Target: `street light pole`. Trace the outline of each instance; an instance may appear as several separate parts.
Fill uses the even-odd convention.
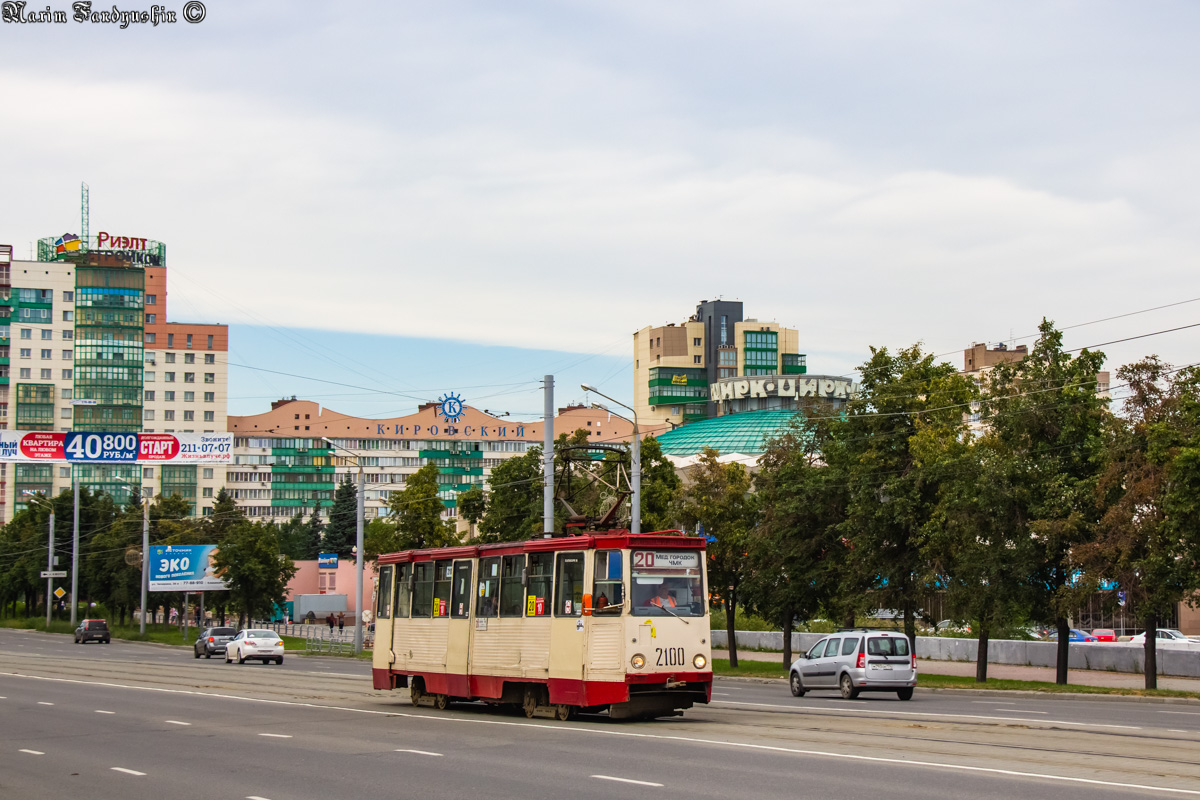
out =
[[[150,568],[149,539],[149,504],[147,499],[142,497],[143,511],[142,542],[143,557],[142,562],[141,591],[140,603],[141,607],[140,624],[140,634],[144,636],[146,632],[146,623],[148,584],[148,579]]]
[[[76,625],[78,601],[77,593],[78,587],[78,560],[80,515],[79,511],[80,501],[80,493],[78,477],[73,476],[74,511],[72,558],[71,589],[71,603],[70,622],[72,626]]]
[[[49,515],[49,538],[48,571],[54,571],[55,547],[54,539],[55,531],[54,512],[52,506]],[[53,594],[53,577],[47,577],[46,604],[46,624],[48,630],[51,620],[51,606]]]
[[[641,533],[641,477],[640,434],[636,411],[631,407],[604,394],[588,384],[581,384],[581,388],[606,399],[630,411],[633,417],[633,440],[631,446],[631,481],[632,485],[631,508],[631,532],[635,534]]]
[[[364,574],[364,518],[365,514],[364,479],[363,467],[360,456],[334,442],[326,437],[321,437],[327,444],[348,454],[353,458],[358,468],[357,493],[356,546],[356,580],[355,649],[356,654],[361,653],[363,648],[363,617],[364,611],[362,605]]]

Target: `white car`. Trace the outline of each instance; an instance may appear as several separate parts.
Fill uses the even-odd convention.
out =
[[[243,664],[248,660],[259,660],[265,663],[273,661],[277,664],[283,664],[284,648],[282,640],[275,632],[269,630],[247,629],[238,633],[226,646],[225,663],[231,663],[235,658],[239,664]]]
[[[1178,630],[1172,629],[1158,629],[1156,640],[1159,644],[1166,642],[1177,643],[1191,643],[1190,639]],[[1144,644],[1146,636],[1144,632],[1134,636],[1129,640],[1131,643]]]

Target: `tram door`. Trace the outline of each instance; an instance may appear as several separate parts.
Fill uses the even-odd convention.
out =
[[[549,669],[551,703],[579,704],[583,701],[582,694],[586,648],[585,622],[582,614],[583,608],[585,552],[565,552],[557,554],[555,575],[554,614],[551,626],[550,658]]]
[[[469,647],[472,623],[470,617],[472,594],[472,560],[460,560],[453,563],[449,627],[446,654],[446,672],[453,696],[470,696],[469,682],[467,678],[469,671]]]

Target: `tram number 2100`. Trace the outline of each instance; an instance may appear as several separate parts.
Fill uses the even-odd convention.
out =
[[[685,650],[682,646],[674,648],[656,648],[657,659],[656,666],[685,666]]]

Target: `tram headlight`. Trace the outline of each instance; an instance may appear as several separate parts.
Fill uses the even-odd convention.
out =
[[[708,662],[705,656],[701,654],[696,654],[693,659],[693,664],[695,668],[699,670],[705,668]]]
[[[631,664],[633,668],[639,670],[644,668],[646,662],[643,654],[635,654],[631,659]]]

